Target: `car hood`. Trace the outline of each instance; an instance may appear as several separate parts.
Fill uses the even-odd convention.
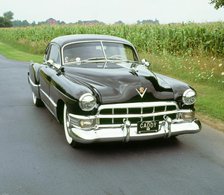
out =
[[[105,104],[114,103],[120,103],[148,101],[167,101],[174,100],[174,95],[172,87],[161,77],[158,77],[144,66],[141,65],[136,68],[136,71],[132,71],[129,64],[120,64],[109,63],[108,62],[106,66],[100,63],[94,64],[89,64],[88,62],[88,66],[83,66],[82,68],[77,66],[65,67],[64,72],[65,77],[75,83],[79,83],[89,88],[94,93],[99,96],[100,102]]]

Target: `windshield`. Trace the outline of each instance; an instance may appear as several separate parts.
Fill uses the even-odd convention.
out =
[[[138,59],[134,49],[130,46],[122,43],[112,42],[106,42],[97,41],[93,42],[85,42],[70,44],[64,47],[63,52],[63,60],[65,65],[79,62],[100,61],[129,61],[131,62],[138,61]]]

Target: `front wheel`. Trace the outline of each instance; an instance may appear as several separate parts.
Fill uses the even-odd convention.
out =
[[[73,139],[69,134],[69,133],[71,130],[70,124],[69,121],[70,120],[68,110],[67,112],[67,107],[68,106],[64,105],[63,116],[63,126],[64,124],[65,137],[68,144],[75,148],[78,148],[76,147],[80,146],[80,144],[73,140]]]

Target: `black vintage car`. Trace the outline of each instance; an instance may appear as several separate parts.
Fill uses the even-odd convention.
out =
[[[33,103],[37,106],[45,105],[49,110],[64,127],[65,135],[67,141],[70,145],[75,146],[85,143],[112,141],[122,141],[127,142],[133,140],[143,140],[155,138],[168,138],[182,134],[196,133],[200,131],[201,127],[200,121],[195,118],[195,113],[194,104],[196,100],[196,91],[188,85],[184,83],[160,74],[154,73],[149,69],[149,63],[144,60],[140,61],[137,53],[133,45],[126,40],[114,36],[96,35],[70,35],[58,37],[52,40],[47,47],[43,64],[33,63],[29,65],[28,80],[32,89]]]

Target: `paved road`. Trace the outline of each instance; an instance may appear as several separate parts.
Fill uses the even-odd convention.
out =
[[[141,143],[118,144],[100,144],[78,150],[73,149],[66,144],[62,126],[60,126],[46,108],[37,108],[32,105],[30,88],[27,83],[27,72],[28,64],[14,61],[9,61],[0,56],[0,176],[0,195],[27,194],[35,195],[46,194],[68,194],[127,195],[162,194],[160,195],[179,194],[207,194],[209,195],[216,194],[224,195],[224,133],[215,130],[203,124],[203,130],[198,134],[181,136],[175,141],[171,142],[169,141],[159,140]]]

